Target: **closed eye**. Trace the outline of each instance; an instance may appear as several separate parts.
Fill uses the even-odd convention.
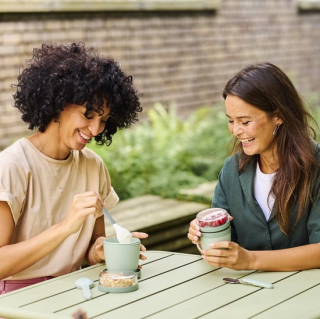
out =
[[[101,123],[106,124],[108,120],[108,118],[106,119],[101,119]]]
[[[86,114],[87,113],[82,113],[85,118],[88,119],[93,119],[93,117],[94,117],[92,113]]]
[[[245,121],[247,122],[243,122],[240,124],[245,125],[247,125],[251,122],[249,121]],[[229,120],[228,122],[229,124],[233,124],[235,122],[233,120]]]

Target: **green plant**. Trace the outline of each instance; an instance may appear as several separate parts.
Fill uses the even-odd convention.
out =
[[[320,132],[319,128],[320,120],[320,94],[316,92],[312,93],[309,93],[305,99],[303,100],[306,106],[308,111],[310,112],[313,117],[316,123],[312,122],[310,123],[313,128],[314,128],[317,135],[317,142],[320,142]]]
[[[204,107],[198,110],[184,120],[180,119],[175,113],[175,109],[171,107],[168,111],[160,104],[156,104],[153,109],[148,111],[148,118],[131,128],[119,132],[114,136],[112,144],[108,147],[99,147],[93,144],[89,146],[103,158],[109,170],[113,186],[121,199],[125,199],[146,194],[154,194],[167,197],[173,197],[177,196],[179,189],[193,186],[205,181],[211,181],[216,179],[227,155],[227,147],[230,136],[227,130],[226,116],[219,105],[214,107]]]

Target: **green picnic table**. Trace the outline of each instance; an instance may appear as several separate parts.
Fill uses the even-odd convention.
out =
[[[105,293],[98,290],[99,273],[105,269],[105,264],[99,264],[38,284],[0,296],[0,315],[6,318],[33,319],[70,319],[75,312],[80,309],[87,313],[88,318],[131,318],[258,318],[320,318],[320,312],[320,273],[319,269],[291,272],[234,271],[229,269],[212,267],[205,263],[199,255],[176,253],[161,251],[146,251],[147,260],[141,261],[142,267],[138,290],[126,293]],[[224,277],[241,278],[249,278],[274,284],[274,289],[269,289],[243,284],[232,285],[223,281]],[[87,277],[93,280],[96,285],[91,289],[92,299],[86,301],[83,297],[82,291],[75,288],[74,281],[81,277]]]

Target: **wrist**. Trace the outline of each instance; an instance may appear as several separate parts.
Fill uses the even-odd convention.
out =
[[[258,260],[259,262],[258,253],[257,251],[248,251],[249,257],[248,259],[249,261],[247,269],[252,270],[257,270],[259,269]]]

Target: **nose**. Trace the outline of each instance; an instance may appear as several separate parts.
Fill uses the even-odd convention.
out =
[[[232,127],[231,133],[235,136],[239,136],[240,135],[244,132],[243,128],[240,123],[234,123]]]
[[[104,128],[104,124],[102,122],[101,124],[100,118],[95,118],[90,121],[89,129],[92,135],[95,136],[96,136],[102,132]]]

